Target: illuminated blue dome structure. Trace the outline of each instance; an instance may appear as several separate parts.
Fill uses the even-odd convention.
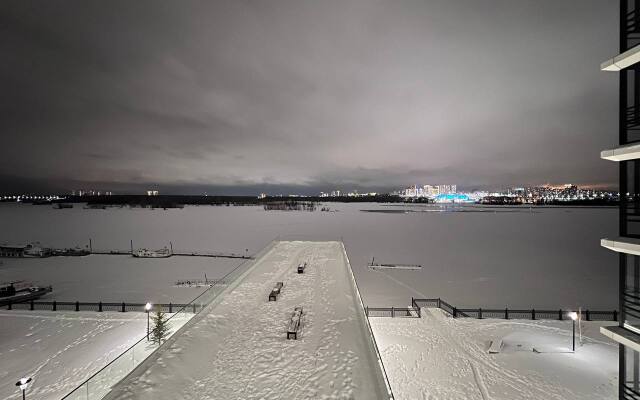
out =
[[[458,203],[473,202],[473,200],[469,198],[469,196],[465,194],[449,193],[451,194],[440,194],[435,197],[435,201],[438,203],[453,203],[451,202]]]

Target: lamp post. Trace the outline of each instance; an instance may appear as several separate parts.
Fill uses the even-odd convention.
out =
[[[573,335],[572,344],[572,351],[575,352],[575,321],[577,320],[578,316],[576,312],[571,312],[568,314],[572,321],[572,331]]]
[[[147,342],[149,339],[150,327],[150,323],[149,319],[150,319],[149,313],[152,308],[152,304],[148,302],[145,306],[145,311],[147,314]]]
[[[25,378],[27,377],[20,379],[20,380],[14,384],[20,388],[22,392],[22,396],[23,400],[25,400],[25,392],[29,384],[32,380],[32,378],[31,377]]]

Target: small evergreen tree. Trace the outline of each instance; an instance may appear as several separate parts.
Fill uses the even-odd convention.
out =
[[[154,325],[151,331],[151,338],[152,342],[158,345],[162,344],[166,340],[170,330],[170,326],[166,314],[161,311],[157,311],[151,318]]]

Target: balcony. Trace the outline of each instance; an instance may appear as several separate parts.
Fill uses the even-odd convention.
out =
[[[612,149],[602,151],[600,155],[602,159],[619,162],[637,159],[640,159],[640,144],[635,144],[633,145],[623,146]]]
[[[604,326],[600,328],[600,332],[612,340],[625,346],[636,351],[640,351],[640,335],[636,333],[624,328],[620,326]]]
[[[635,255],[640,255],[640,239],[625,238],[619,237],[618,238],[612,239],[605,238],[601,239],[601,246],[609,249],[616,252]]]
[[[601,66],[601,71],[611,71],[615,72],[620,71],[633,65],[640,62],[640,46],[636,46],[602,63]]]

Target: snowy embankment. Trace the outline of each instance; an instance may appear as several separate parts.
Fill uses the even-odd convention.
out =
[[[28,397],[46,400],[60,399],[135,343],[146,335],[147,314],[139,312],[73,312],[29,311],[13,310],[0,312],[0,374],[0,399],[20,399],[21,394],[14,384],[23,377],[30,377],[34,379],[27,390]],[[193,314],[175,314],[170,323],[171,333],[181,327]],[[140,361],[156,347],[150,343],[138,356]]]
[[[368,346],[367,328],[343,253],[343,246],[338,242],[280,242],[256,262],[250,272],[194,319],[179,336],[169,342],[167,348],[155,354],[117,386],[107,398],[120,399],[304,399],[343,398],[373,399],[384,398],[385,389],[374,354]],[[302,329],[297,340],[287,340],[287,326],[294,307],[303,307]],[[285,282],[277,301],[268,301],[268,296],[276,282]],[[302,262],[309,263],[303,274],[297,274],[297,265]]]
[[[547,321],[476,319],[453,319],[438,309],[423,309],[422,318],[369,318],[396,399],[501,400],[535,399],[556,400],[617,399],[618,346],[597,332],[602,323],[582,322],[582,346],[576,341],[576,353],[571,352],[572,329],[571,321]],[[499,354],[488,354],[489,345],[492,340],[503,340],[503,347]]]
[[[0,392],[0,399],[21,399],[20,391],[13,384],[23,377],[32,377],[33,381],[28,390],[29,398],[46,399],[59,399],[74,388],[84,379],[102,367],[141,337],[146,330],[146,315],[142,313],[119,313],[24,311],[0,311]]]

